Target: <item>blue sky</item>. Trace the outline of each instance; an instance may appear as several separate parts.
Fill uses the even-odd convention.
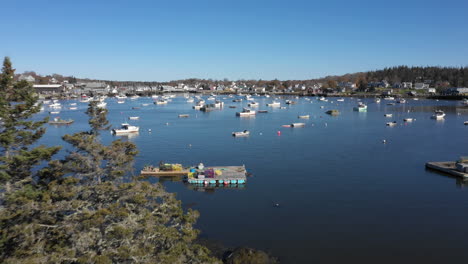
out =
[[[16,0],[12,1],[0,1],[0,56],[10,56],[17,71],[33,70],[41,74],[55,73],[100,79],[122,80],[163,81],[187,78],[238,79],[309,79],[331,75],[378,69],[398,65],[415,65],[468,66],[468,1],[454,0],[436,1],[402,0],[384,1],[377,0],[345,1],[331,0],[327,1],[269,0],[262,1],[227,0],[117,1],[74,1]]]

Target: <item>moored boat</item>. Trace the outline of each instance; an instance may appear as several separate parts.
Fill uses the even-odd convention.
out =
[[[71,119],[65,120],[61,119],[60,117],[57,117],[53,119],[54,120],[48,122],[49,124],[56,125],[66,125],[70,124],[74,122],[75,121]]]
[[[253,116],[257,113],[255,111],[247,108],[243,108],[243,111],[241,112],[237,112],[236,115],[239,116]]]
[[[354,111],[363,112],[367,111],[367,105],[363,104],[365,103],[359,102],[357,107],[354,107],[353,109]]]
[[[135,133],[139,132],[139,127],[137,126],[132,126],[127,123],[123,123],[122,125],[121,123],[121,128],[119,129],[114,129],[111,131],[115,134],[122,134]]]
[[[432,116],[430,117],[433,119],[440,120],[444,119],[444,118],[446,114],[441,110],[436,110]]]
[[[299,115],[298,118],[301,119],[309,119],[310,117],[310,115]]]
[[[245,131],[237,132],[232,132],[232,136],[237,137],[245,137],[250,135],[250,132],[247,130],[243,130]]]

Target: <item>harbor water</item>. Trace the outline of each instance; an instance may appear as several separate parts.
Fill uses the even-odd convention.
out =
[[[404,104],[387,105],[388,101],[375,102],[371,99],[345,98],[344,102],[337,102],[335,98],[328,98],[328,102],[319,101],[313,97],[253,98],[260,104],[255,110],[269,110],[251,117],[235,116],[249,101],[231,102],[234,98],[218,96],[225,103],[223,109],[205,113],[192,109],[193,103],[187,103],[184,97],[178,96],[166,105],[154,105],[148,96],[120,104],[113,97],[106,100],[112,127],[118,127],[131,116],[139,116],[139,120],[130,120],[129,124],[141,127],[138,134],[127,136],[116,136],[106,132],[101,137],[105,143],[120,138],[134,142],[139,150],[135,165],[136,174],[146,165],[157,165],[161,161],[194,166],[201,162],[208,166],[245,166],[250,175],[246,184],[238,187],[220,188],[187,185],[179,181],[161,180],[169,192],[175,192],[185,207],[198,210],[201,215],[196,225],[202,237],[220,242],[227,246],[249,246],[267,251],[284,263],[462,263],[468,261],[467,245],[468,193],[463,181],[427,170],[424,166],[426,162],[455,160],[468,153],[468,127],[462,123],[468,120],[468,107],[462,108],[457,101],[409,100]],[[61,139],[62,135],[90,129],[84,112],[88,105],[77,100],[62,101],[61,119],[75,119],[73,124],[66,126],[47,125],[47,131],[40,143],[51,145],[64,145],[63,155],[68,146]],[[434,111],[440,109],[446,113],[445,120],[439,121],[430,118]],[[367,112],[353,111],[359,100],[368,105]],[[250,137],[232,137],[232,132],[250,130]],[[266,107],[276,98],[286,109]],[[305,127],[290,128],[281,126],[298,122],[306,123]],[[332,109],[338,109],[341,115],[331,116],[324,113]],[[68,104],[77,102],[77,110],[67,110]],[[50,115],[46,107],[36,118]],[[285,99],[294,100],[298,104],[286,105]],[[397,126],[388,127],[385,123],[397,121]],[[310,119],[298,119],[298,115],[310,115]],[[414,118],[413,122],[405,123],[403,118]],[[179,118],[178,114],[189,114],[189,118]],[[158,178],[149,178],[154,183]]]

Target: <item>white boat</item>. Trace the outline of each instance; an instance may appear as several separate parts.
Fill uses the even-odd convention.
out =
[[[232,135],[235,137],[245,137],[250,135],[250,132],[247,130],[245,130],[241,132],[232,132]]]
[[[402,120],[405,122],[413,122],[414,119],[412,118],[406,118]]]
[[[293,123],[292,122],[291,127],[305,127],[305,123]]]
[[[60,111],[51,111],[48,113],[53,114],[60,114]]]
[[[321,98],[320,96],[318,100],[321,101],[329,101],[324,97],[322,96]]]
[[[392,114],[384,114],[385,117],[392,117]]]
[[[120,100],[121,99],[125,99],[128,97],[124,95],[117,95],[116,98]]]
[[[148,103],[144,103],[144,104],[141,105],[143,106],[149,106],[149,104]]]
[[[185,102],[189,103],[193,103],[194,102],[194,98],[190,98]]]
[[[375,101],[376,103],[380,103],[381,101],[381,99],[380,98],[376,98]]]
[[[310,117],[310,115],[299,115],[298,118],[301,119],[309,119]]]
[[[367,105],[363,104],[365,103],[359,102],[357,107],[354,107],[353,109],[354,111],[363,112],[367,111]]]
[[[243,111],[241,112],[237,112],[236,115],[239,116],[252,116],[256,114],[257,113],[253,110],[247,108],[243,108]]]
[[[130,97],[131,100],[135,100],[139,98],[141,96],[135,95],[134,95]]]
[[[118,104],[122,104],[126,102],[123,100],[118,100],[117,102]]]
[[[258,107],[259,105],[259,103],[257,102],[252,102],[248,103],[248,106],[251,107]]]
[[[168,103],[168,101],[164,100],[158,100],[154,102],[154,104],[159,105],[164,105]]]
[[[436,110],[432,116],[430,117],[433,119],[440,120],[444,119],[445,115],[446,115],[443,111],[439,110]]]
[[[139,132],[139,127],[137,126],[132,126],[127,123],[123,123],[122,125],[121,123],[121,128],[119,129],[114,129],[111,131],[115,134],[122,134],[135,133]]]
[[[268,98],[271,96],[267,94],[266,93],[265,97]]]
[[[384,97],[384,100],[395,100],[395,98],[394,97],[386,96],[388,97]]]
[[[77,107],[69,107],[69,110],[77,110]]]
[[[58,109],[62,107],[60,103],[52,103],[54,104],[50,104],[49,107],[51,108]]]
[[[462,102],[463,105],[468,106],[468,99],[464,99]]]
[[[76,106],[78,104],[76,103],[71,103],[70,106]]]
[[[216,100],[216,98],[212,96],[211,96],[206,99],[208,100]]]
[[[418,101],[420,99],[418,98],[413,98],[414,101]]]
[[[196,105],[193,106],[193,109],[198,110],[200,110],[204,105],[205,104],[203,100],[199,100],[201,101],[198,101]]]
[[[335,101],[339,102],[344,102],[344,99],[342,98],[340,98]]]
[[[132,116],[128,118],[131,120],[139,120],[139,116]]]
[[[49,104],[50,102],[50,100],[45,100],[44,99],[43,104]]]
[[[106,102],[101,102],[96,105],[98,108],[104,108],[108,105],[107,104]]]
[[[406,103],[406,100],[402,98],[403,99],[401,99],[396,102],[402,104]]]
[[[396,121],[392,121],[394,122],[388,122],[387,121],[386,126],[396,126],[397,125]]]
[[[280,107],[281,105],[281,103],[276,101],[271,102],[273,103],[266,104],[266,106],[273,107]]]
[[[468,121],[464,121],[464,125],[468,125]]]
[[[156,95],[152,95],[153,100],[154,99],[156,99],[160,96]]]

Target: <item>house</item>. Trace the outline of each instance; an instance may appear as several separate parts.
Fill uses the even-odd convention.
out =
[[[36,91],[37,93],[42,94],[58,94],[63,92],[64,91],[64,87],[60,84],[46,84],[48,85],[42,84],[37,84],[33,85],[33,87]]]
[[[356,84],[352,82],[340,82],[339,84],[338,82],[338,87],[344,89],[355,90],[356,88]]]
[[[28,82],[34,83],[35,82],[35,78],[33,76],[29,75],[22,74],[21,76],[20,74],[19,81],[23,81],[24,80]]]
[[[418,90],[424,89],[428,89],[429,88],[429,84],[423,83],[415,83],[415,84],[414,88]]]
[[[427,91],[427,93],[434,94],[436,93],[436,89],[434,88],[428,88]]]
[[[84,93],[88,93],[107,94],[110,90],[110,86],[103,82],[90,82],[88,83],[84,83],[84,87],[82,88],[83,92]]]
[[[412,82],[402,82],[401,84],[401,88],[406,89],[412,89],[413,87]]]

